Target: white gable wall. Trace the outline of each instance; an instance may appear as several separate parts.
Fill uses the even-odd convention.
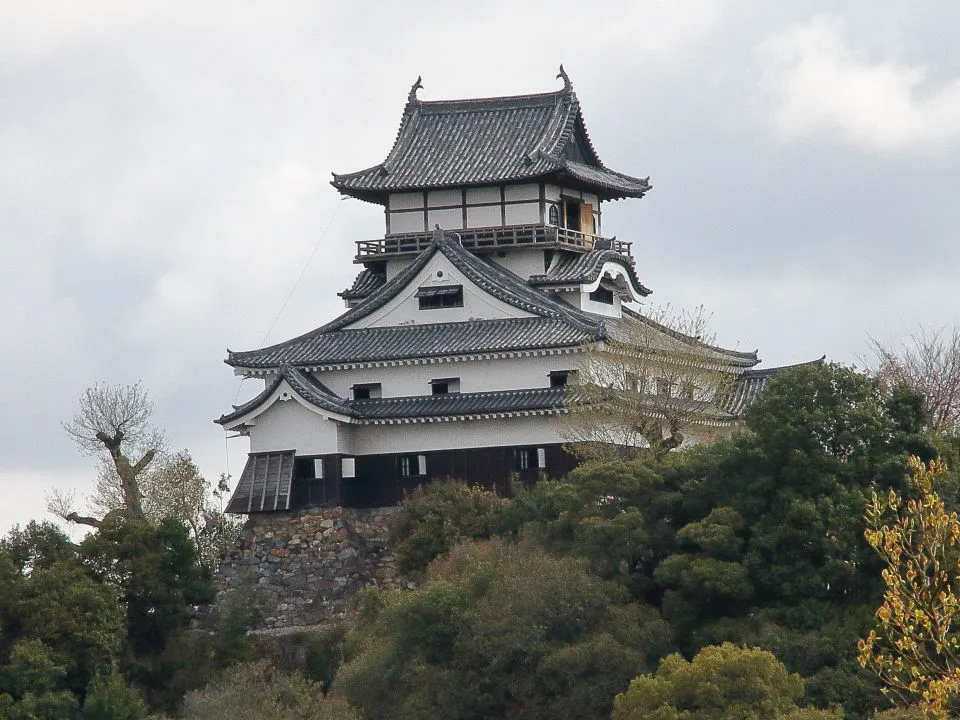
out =
[[[250,452],[259,452],[283,450],[296,450],[299,455],[327,454],[338,452],[337,423],[304,406],[294,398],[289,400],[276,402],[255,419],[255,423],[250,429]]]
[[[531,313],[518,309],[491,296],[464,277],[442,253],[437,253],[412,281],[394,298],[383,307],[346,327],[353,328],[384,327],[408,324],[429,324],[466,321],[472,319],[487,319],[533,317]],[[415,296],[419,287],[426,285],[463,285],[464,293],[463,307],[419,310],[419,301]]]

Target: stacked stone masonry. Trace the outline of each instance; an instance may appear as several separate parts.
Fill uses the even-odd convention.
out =
[[[337,507],[328,507],[285,513],[267,513],[250,516],[241,538],[222,564],[218,583],[221,590],[256,588],[263,615],[259,628],[263,630],[324,625],[343,619],[357,592],[366,587],[395,588],[408,586],[397,576],[393,554],[388,546],[389,518],[396,508],[353,509]]]

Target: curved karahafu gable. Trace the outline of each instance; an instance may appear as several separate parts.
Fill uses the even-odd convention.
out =
[[[416,96],[419,80],[410,93],[393,148],[382,163],[361,171],[334,176],[332,183],[340,192],[367,201],[386,205],[388,193],[422,189],[521,182],[536,179],[552,179],[559,183],[595,192],[603,200],[643,196],[651,187],[648,178],[638,178],[607,169],[600,160],[586,130],[579,101],[564,73],[565,87],[556,92],[503,97],[446,101],[421,101]]]
[[[630,261],[618,252],[608,248],[596,248],[585,253],[564,255],[545,274],[532,276],[529,281],[531,285],[545,289],[557,290],[587,286],[587,291],[593,291],[605,276],[624,281],[628,301],[636,302],[653,293],[641,283]]]

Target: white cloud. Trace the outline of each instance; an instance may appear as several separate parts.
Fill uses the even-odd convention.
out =
[[[837,133],[856,143],[879,148],[892,148],[920,143],[946,140],[960,133],[960,79],[933,88],[928,85],[926,65],[909,66],[889,61],[874,61],[850,45],[843,22],[834,16],[818,15],[808,22],[769,38],[759,46],[759,57],[764,66],[762,85],[773,101],[773,121],[780,135],[788,140],[819,133]]]

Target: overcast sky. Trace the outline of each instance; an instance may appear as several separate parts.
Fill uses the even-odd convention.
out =
[[[959,311],[960,203],[960,4],[949,2],[741,2],[714,0],[635,0],[624,2],[315,2],[74,0],[0,1],[0,364],[4,371],[0,423],[0,530],[43,516],[43,492],[54,486],[90,489],[95,465],[77,452],[60,427],[88,384],[144,382],[173,446],[187,448],[211,480],[229,468],[223,432],[211,421],[249,392],[222,362],[226,348],[249,349],[312,329],[335,316],[354,273],[354,242],[383,235],[380,207],[340,197],[329,184],[330,171],[351,172],[382,161],[394,139],[409,86],[422,74],[425,100],[558,90],[557,67],[563,61],[578,93],[593,142],[608,167],[650,179],[655,188],[643,199],[605,204],[604,231],[633,242],[638,274],[661,304],[708,307],[721,345],[759,352],[767,366],[827,357],[851,363],[866,355],[868,334],[892,341],[919,325],[952,325]],[[229,469],[238,474],[246,451],[243,439],[230,441]]]

